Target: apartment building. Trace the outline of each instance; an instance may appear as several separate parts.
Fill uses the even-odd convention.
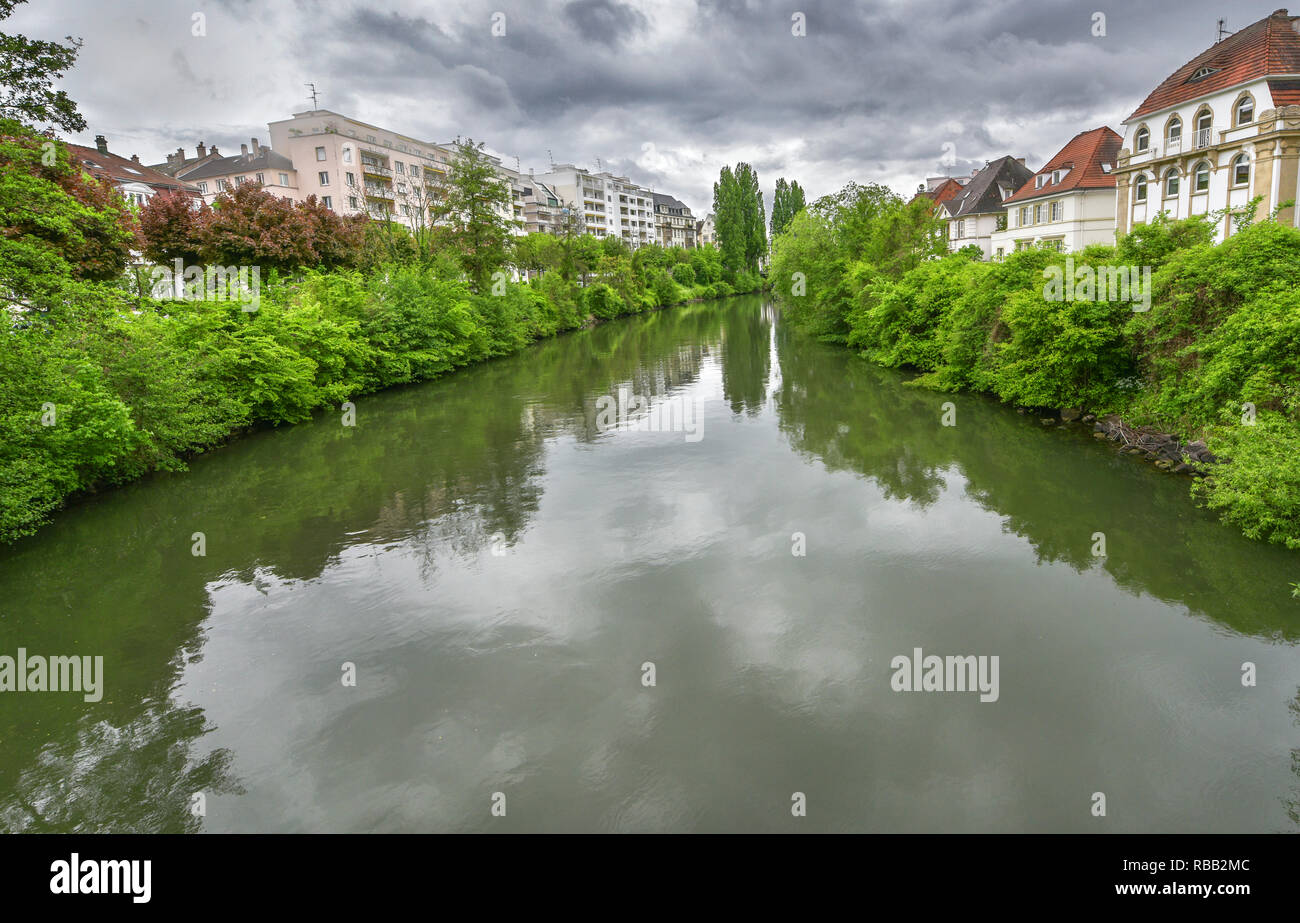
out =
[[[1002,203],[1006,226],[991,235],[992,257],[999,260],[1009,253],[1034,247],[1046,247],[1065,252],[1075,252],[1093,243],[1110,245],[1115,243],[1116,160],[1123,139],[1109,127],[1103,126],[1076,135],[1028,181]]]
[[[651,191],[634,183],[627,177],[604,172],[594,172],[569,164],[558,164],[538,179],[556,192],[562,207],[570,205],[581,210],[585,231],[599,238],[611,236],[621,239],[633,249],[654,241],[654,205]]]
[[[360,121],[329,110],[312,110],[295,113],[291,118],[269,123],[272,151],[288,159],[296,169],[299,195],[316,195],[324,205],[340,215],[367,214],[373,217],[390,218],[413,228],[426,226],[439,183],[447,176],[455,154],[452,144],[426,141]]]
[[[696,221],[687,205],[671,196],[660,193],[653,193],[655,241],[662,246],[693,248],[697,246],[697,232]]]
[[[292,161],[287,156],[273,151],[254,137],[251,145],[241,143],[241,154],[222,157],[215,146],[209,151],[201,144],[196,148],[196,158],[187,158],[183,147],[168,155],[166,163],[153,167],[194,185],[207,203],[211,204],[218,195],[254,181],[270,192],[290,201],[298,201],[305,197],[299,191],[297,172]]]
[[[1121,234],[1165,211],[1173,219],[1243,207],[1259,196],[1258,217],[1267,216],[1281,201],[1296,200],[1300,162],[1300,19],[1281,9],[1218,42],[1183,65],[1156,87],[1126,120],[1123,146],[1118,155],[1116,221]],[[1233,230],[1227,213],[1216,224],[1216,240],[1221,240]],[[1279,211],[1279,221],[1294,226],[1296,210],[1290,207]]]

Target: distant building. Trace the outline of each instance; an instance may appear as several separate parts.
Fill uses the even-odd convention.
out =
[[[1005,156],[987,163],[983,169],[976,171],[962,188],[939,206],[939,215],[948,220],[948,248],[953,252],[973,244],[981,249],[984,260],[992,256],[991,238],[1006,215],[1001,204],[1034,175],[1025,165],[1024,159]]]
[[[659,193],[653,193],[655,232],[655,240],[664,247],[676,247],[693,248],[697,246],[697,235],[696,222],[688,206],[670,195]]]
[[[921,198],[929,199],[936,206],[943,204],[961,191],[965,183],[969,181],[970,177],[952,178],[954,177],[928,177],[925,184],[918,187],[917,193],[913,197],[912,201]]]
[[[560,164],[536,178],[556,191],[562,204],[580,209],[586,231],[599,238],[613,236],[622,240],[634,249],[655,240],[655,218],[651,190],[631,182],[627,176],[619,176],[606,172],[594,172],[569,164]]]
[[[127,201],[141,207],[154,195],[161,192],[181,192],[195,197],[199,194],[197,187],[142,164],[136,154],[126,158],[109,152],[105,136],[97,135],[95,148],[72,144],[67,145],[71,159],[94,176],[106,179],[113,184]]]
[[[1072,252],[1091,244],[1113,244],[1115,240],[1115,166],[1122,140],[1119,134],[1103,126],[1077,135],[1011,196],[1002,202],[1006,217],[1005,228],[992,234],[993,259],[1000,259],[1008,253],[1037,246]]]
[[[697,223],[697,242],[698,246],[712,245],[716,246],[715,214],[709,213],[706,217]]]
[[[1232,34],[1190,60],[1154,89],[1124,122],[1125,134],[1117,165],[1117,227],[1121,234],[1163,212],[1176,219],[1245,205],[1260,196],[1257,215],[1266,216],[1281,202],[1296,200],[1300,162],[1300,20],[1282,9]],[[1225,214],[1215,231],[1219,240],[1232,232],[1231,218]],[[1296,210],[1290,207],[1280,210],[1279,221],[1294,227]]]
[[[196,186],[206,202],[211,203],[220,193],[232,190],[245,183],[257,183],[270,192],[291,201],[298,201],[304,197],[299,193],[297,173],[293,163],[287,156],[275,152],[265,145],[260,145],[257,138],[251,138],[252,146],[241,145],[241,154],[224,157],[212,153],[186,161],[183,148],[169,156],[168,163],[157,167],[161,170],[170,167],[176,177]]]

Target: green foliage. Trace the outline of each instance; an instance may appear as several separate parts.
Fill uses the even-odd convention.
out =
[[[696,281],[696,271],[690,263],[677,263],[671,270],[672,277],[675,281],[684,286],[693,286]]]
[[[796,180],[788,182],[783,178],[778,178],[775,188],[770,222],[771,236],[773,241],[786,229],[791,221],[806,205],[804,192]]]
[[[725,275],[730,279],[737,273],[744,271],[757,272],[760,259],[767,251],[766,228],[763,200],[757,174],[748,163],[737,163],[734,170],[725,166],[721,169],[718,182],[714,184],[714,198],[715,228]]]
[[[1194,485],[1194,493],[1227,521],[1236,524],[1249,537],[1281,544],[1300,551],[1300,429],[1295,418],[1275,413],[1259,414],[1254,426],[1234,425],[1215,429],[1209,442],[1213,450],[1231,459],[1231,463],[1216,465],[1211,476]]]
[[[52,83],[63,76],[73,65],[81,45],[80,39],[67,38],[67,44],[29,39],[21,35],[0,33],[0,119],[12,119],[37,127],[47,126],[70,132],[85,131],[86,123],[66,91],[53,89]],[[15,7],[26,0],[0,0],[0,20],[8,18]]]

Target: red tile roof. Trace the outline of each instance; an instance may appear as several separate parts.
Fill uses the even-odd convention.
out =
[[[1032,177],[1012,195],[1004,200],[1004,204],[1029,200],[1083,189],[1102,188],[1114,188],[1116,184],[1114,172],[1104,172],[1101,165],[1106,164],[1113,171],[1122,142],[1122,137],[1108,127],[1103,126],[1077,135],[1039,170],[1036,175],[1048,174],[1049,180],[1040,188]],[[1054,170],[1068,168],[1069,172],[1057,183],[1050,183],[1050,175]]]
[[[1269,80],[1268,85],[1274,107],[1278,107],[1290,105],[1300,105],[1300,78],[1291,80]]]
[[[115,183],[141,183],[159,190],[180,190],[197,195],[199,190],[192,184],[183,182],[135,161],[110,153],[101,153],[98,149],[67,143],[71,160],[93,175],[104,177]]]
[[[950,199],[963,189],[962,184],[953,179],[949,178],[929,193],[929,197],[937,204],[941,204]]]
[[[1126,121],[1198,98],[1207,94],[1246,82],[1274,75],[1300,74],[1300,17],[1289,17],[1287,9],[1279,9],[1269,16],[1240,30],[1206,50],[1181,67],[1155,89]],[[1214,72],[1198,80],[1189,82],[1190,78],[1202,68],[1211,68]]]

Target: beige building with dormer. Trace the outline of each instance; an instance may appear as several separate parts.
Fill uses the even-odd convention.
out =
[[[1121,234],[1165,211],[1172,219],[1223,212],[1216,222],[1216,241],[1232,233],[1230,209],[1243,209],[1258,196],[1257,217],[1264,218],[1281,202],[1295,201],[1300,170],[1300,20],[1283,9],[1230,35],[1184,65],[1158,86],[1124,123],[1124,141],[1117,164],[1116,227]],[[1295,226],[1296,208],[1281,209],[1277,220]]]

